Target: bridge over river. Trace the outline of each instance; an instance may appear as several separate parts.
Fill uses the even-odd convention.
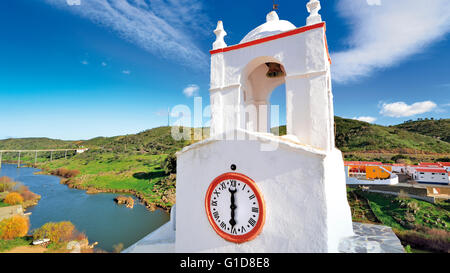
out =
[[[66,160],[67,158],[67,153],[70,151],[75,151],[78,155],[78,153],[82,153],[88,150],[87,148],[80,148],[76,149],[51,149],[31,150],[0,150],[0,169],[2,165],[2,161],[3,153],[18,153],[17,167],[20,168],[21,156],[21,154],[26,153],[34,153],[35,155],[34,162],[36,166],[38,155],[38,153],[46,152],[50,152],[50,161],[54,160],[53,159],[53,153],[58,152],[64,152],[65,154],[64,156]]]

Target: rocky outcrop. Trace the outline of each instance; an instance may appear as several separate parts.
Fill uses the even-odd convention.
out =
[[[134,206],[134,199],[132,197],[128,196],[117,196],[114,200],[119,204],[124,204],[129,208],[133,208]]]

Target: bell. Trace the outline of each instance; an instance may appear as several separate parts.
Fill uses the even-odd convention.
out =
[[[282,71],[281,66],[280,64],[271,62],[272,63],[266,63],[269,69],[267,73],[266,72],[266,76],[270,78],[274,78],[284,76],[284,72]]]

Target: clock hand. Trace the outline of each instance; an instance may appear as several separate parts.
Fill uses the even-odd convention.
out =
[[[238,207],[235,204],[235,199],[234,195],[237,191],[237,189],[231,190],[231,186],[229,189],[229,191],[231,194],[231,203],[230,207],[231,211],[231,218],[229,222],[232,227],[233,228],[236,224],[236,222],[234,218],[235,216],[235,209]]]

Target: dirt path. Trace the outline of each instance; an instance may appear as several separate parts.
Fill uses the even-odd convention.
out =
[[[43,247],[39,246],[20,246],[2,253],[44,253],[47,249]]]

